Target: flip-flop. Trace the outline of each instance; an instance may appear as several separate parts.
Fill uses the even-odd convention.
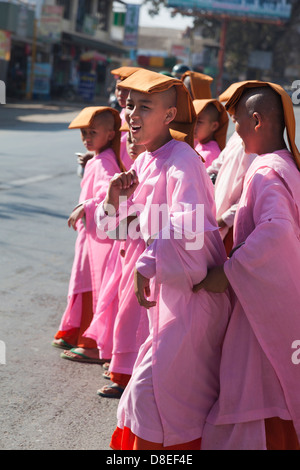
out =
[[[124,388],[120,387],[118,384],[114,383],[111,385],[105,386],[98,390],[97,393],[99,396],[109,398],[120,398],[123,392],[124,392]]]
[[[74,350],[77,348],[73,348],[65,351],[59,355],[63,358],[73,361],[78,362],[87,363],[91,363],[102,364],[107,360],[103,359],[97,358],[92,358],[84,354]]]
[[[109,369],[110,363],[111,362],[105,362],[102,367],[103,367],[103,369],[107,371]]]
[[[106,370],[105,370],[102,375],[103,377],[109,380],[110,380],[111,375],[110,371]]]
[[[72,345],[68,343],[64,340],[61,338],[60,337],[59,342],[54,341],[50,344],[53,346],[57,348],[63,349],[65,350],[74,348],[74,345]]]

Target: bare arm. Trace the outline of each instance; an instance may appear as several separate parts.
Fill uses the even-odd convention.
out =
[[[225,292],[229,285],[229,282],[224,271],[224,266],[217,266],[208,271],[207,276],[199,283],[193,286],[193,292],[196,293],[200,290],[203,289],[210,292],[217,293],[221,293]]]
[[[77,221],[82,218],[83,218],[85,213],[83,204],[80,204],[73,210],[69,217],[68,222],[68,226],[73,228],[76,232],[77,229],[76,226]]]
[[[149,279],[145,277],[141,274],[135,269],[134,274],[134,287],[136,296],[138,301],[140,305],[148,309],[149,308],[153,307],[157,304],[156,303],[155,301],[149,301],[145,298],[150,296],[150,294]]]

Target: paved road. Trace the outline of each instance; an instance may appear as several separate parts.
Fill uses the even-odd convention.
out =
[[[60,358],[60,351],[51,346],[52,337],[59,325],[60,319],[66,305],[66,297],[74,250],[75,232],[67,227],[67,217],[78,198],[80,181],[76,174],[77,165],[74,153],[83,149],[78,130],[68,130],[67,125],[78,112],[76,107],[6,105],[0,107],[0,219],[1,223],[0,240],[1,266],[0,340],[6,344],[6,364],[0,364],[1,389],[0,400],[0,449],[8,450],[97,449],[109,449],[109,440],[115,426],[118,400],[106,400],[97,396],[96,390],[107,382],[102,376],[102,366],[96,365],[76,364]]]

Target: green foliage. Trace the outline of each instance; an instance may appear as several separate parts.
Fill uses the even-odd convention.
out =
[[[254,21],[237,21],[229,20],[227,28],[226,43],[225,68],[229,76],[236,78],[242,74],[247,74],[248,64],[248,56],[253,50],[268,51],[273,52],[273,65],[269,75],[275,78],[283,77],[285,68],[290,65],[291,61],[296,61],[299,65],[300,21],[300,2],[297,0],[292,0],[293,8],[290,21],[283,25],[268,24],[261,23]],[[207,18],[195,11],[194,22],[194,30],[201,30],[201,35],[205,38],[212,38],[218,41],[220,37],[221,25],[221,19],[217,18]],[[160,7],[166,5],[166,0],[144,0],[144,2],[149,8],[149,13],[152,17],[159,13]],[[175,14],[184,14],[184,11]]]

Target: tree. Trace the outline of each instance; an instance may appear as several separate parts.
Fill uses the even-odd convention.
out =
[[[299,57],[300,29],[300,2],[296,0],[292,0],[292,12],[291,19],[283,25],[264,23],[253,21],[230,20],[228,24],[226,40],[225,68],[227,73],[234,80],[241,76],[247,76],[247,78],[252,78],[271,79],[279,81],[283,81],[284,74],[287,66],[300,63]],[[221,28],[221,20],[217,17],[207,17],[196,11],[189,11],[189,15],[194,17],[194,30],[201,30],[201,33],[204,38],[213,38],[219,41]],[[273,52],[273,58],[272,69],[268,71],[268,76],[262,71],[259,75],[248,77],[249,72],[254,73],[254,70],[248,71],[248,58],[250,53],[255,50],[266,51]],[[158,14],[161,6],[166,6],[166,0],[144,0],[144,4],[148,4],[149,8],[149,13],[152,17]],[[173,10],[174,14],[180,14],[185,15],[185,11]]]

